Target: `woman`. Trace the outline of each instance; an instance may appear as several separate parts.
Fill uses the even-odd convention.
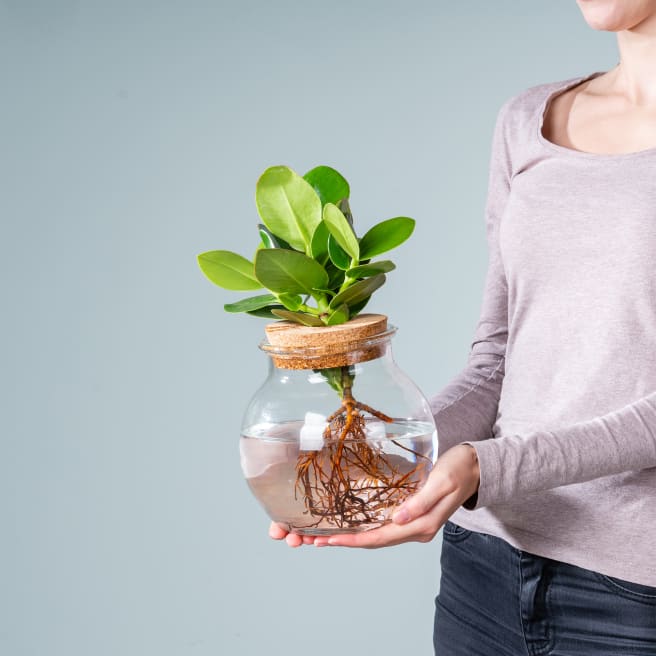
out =
[[[293,546],[305,544],[374,548],[410,541],[430,541],[443,526],[442,577],[436,604],[434,639],[437,655],[586,654],[656,654],[656,241],[656,0],[577,0],[585,19],[594,29],[616,32],[621,61],[611,70],[534,86],[507,100],[500,109],[494,131],[486,216],[489,257],[482,310],[466,368],[431,400],[440,440],[440,457],[424,489],[397,509],[391,524],[362,534],[310,538],[286,533],[279,525],[272,525],[270,535]]]

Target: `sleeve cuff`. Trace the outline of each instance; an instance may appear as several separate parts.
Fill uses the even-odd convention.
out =
[[[478,490],[461,505],[465,509],[471,511],[496,503],[500,496],[501,488],[501,464],[498,451],[498,444],[494,443],[496,439],[492,438],[487,440],[462,443],[473,447],[476,452],[479,464],[480,480]]]

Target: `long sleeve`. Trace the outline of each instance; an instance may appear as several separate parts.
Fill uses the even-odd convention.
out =
[[[476,504],[466,509],[470,510],[493,504],[505,503],[526,493],[539,491],[629,471],[656,467],[656,391],[613,412],[552,431],[535,431],[526,436],[513,435],[501,437],[482,443],[468,442],[476,449],[480,465],[481,479]]]
[[[465,368],[457,375],[437,394],[429,400],[438,431],[439,455],[453,446],[465,440],[485,440],[492,436],[492,427],[495,422],[504,374],[505,353],[508,330],[507,286],[498,243],[499,222],[508,198],[510,186],[511,165],[506,135],[506,125],[507,101],[498,112],[492,140],[487,199],[485,210],[485,221],[488,250],[488,261],[481,312]]]

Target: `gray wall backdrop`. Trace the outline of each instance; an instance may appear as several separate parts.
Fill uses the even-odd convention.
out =
[[[316,654],[431,654],[433,600],[438,590],[440,540],[377,551],[290,549],[267,538],[268,520],[249,492],[239,469],[238,436],[243,408],[266,373],[266,356],[258,350],[265,320],[225,314],[222,305],[239,297],[209,284],[198,271],[195,254],[218,247],[250,254],[256,244],[255,180],[268,165],[285,163],[302,172],[321,162],[339,168],[352,183],[352,206],[361,229],[400,213],[417,218],[416,236],[394,255],[398,267],[369,308],[388,313],[400,330],[394,340],[395,359],[429,396],[439,390],[464,364],[478,315],[487,256],[483,218],[490,142],[496,111],[506,98],[531,85],[610,68],[618,61],[614,35],[590,30],[573,0],[469,2],[363,0],[295,1],[4,0],[0,2],[0,179],[2,332],[0,440],[0,653],[10,656],[176,656],[305,652]]]

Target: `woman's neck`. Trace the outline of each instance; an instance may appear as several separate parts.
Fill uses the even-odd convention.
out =
[[[629,29],[617,31],[617,40],[620,57],[619,63],[609,74],[608,82],[615,92],[622,94],[628,102],[637,105],[656,108],[656,13]]]

